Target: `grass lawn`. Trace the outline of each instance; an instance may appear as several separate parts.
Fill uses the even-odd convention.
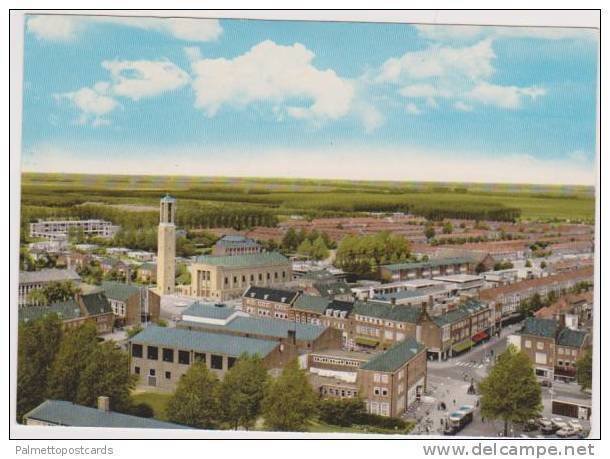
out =
[[[355,426],[345,427],[328,424],[318,420],[310,422],[310,426],[307,432],[320,433],[350,433],[367,434],[365,433],[374,434],[407,434],[407,431],[396,431],[388,429],[383,429],[376,427],[370,427],[365,430],[365,426]]]
[[[167,420],[165,413],[165,408],[168,402],[171,397],[171,394],[156,392],[140,392],[132,394],[132,398],[134,401],[134,403],[145,403],[149,405],[153,409],[154,413],[154,418],[161,420]]]

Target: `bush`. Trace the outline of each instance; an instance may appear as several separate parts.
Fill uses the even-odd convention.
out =
[[[363,401],[359,399],[325,399],[320,401],[319,410],[319,414],[320,420],[326,423],[346,427],[354,425],[377,427],[375,428],[394,430],[405,430],[409,424],[402,419],[366,413]]]
[[[407,422],[399,418],[389,417],[373,414],[363,413],[358,424],[364,425],[368,425],[385,429],[396,430],[402,430],[407,428]]]
[[[132,415],[145,418],[152,418],[154,415],[154,411],[152,407],[146,403],[142,402],[134,405],[131,409],[130,412]]]

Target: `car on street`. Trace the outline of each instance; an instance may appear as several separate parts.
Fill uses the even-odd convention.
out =
[[[555,424],[548,419],[546,418],[541,418],[537,421],[541,427],[541,432],[546,435],[550,435],[555,433],[556,432],[561,428],[556,426],[555,425]]]
[[[568,426],[565,427],[560,429],[556,432],[557,436],[561,438],[566,438],[574,436],[575,436],[579,433],[577,431]]]
[[[552,424],[558,428],[559,429],[569,428],[569,426],[567,422],[561,418],[552,418],[551,420]]]
[[[525,432],[532,432],[538,430],[539,426],[538,420],[534,419],[530,419],[528,420],[522,424],[522,430]]]
[[[573,429],[580,432],[581,430],[582,432],[583,428],[579,421],[574,419],[575,420],[570,420],[568,421],[568,425]]]

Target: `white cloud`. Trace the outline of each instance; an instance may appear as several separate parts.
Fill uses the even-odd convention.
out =
[[[183,50],[186,56],[189,61],[197,61],[201,59],[202,58],[201,51],[199,47],[184,47]]]
[[[412,103],[408,103],[405,108],[406,108],[407,113],[411,114],[412,115],[417,115],[421,113],[421,111],[417,106],[416,104]]]
[[[503,86],[491,84],[486,82],[482,82],[476,86],[468,93],[468,97],[474,100],[482,103],[486,105],[493,105],[501,108],[512,109],[516,109],[521,107],[526,96],[533,99],[546,94],[546,90],[534,87],[524,88],[513,86]]]
[[[337,119],[347,115],[350,111],[355,90],[352,83],[339,77],[333,70],[321,70],[311,65],[315,54],[299,43],[289,46],[283,46],[268,40],[256,45],[244,54],[232,59],[201,59],[192,63],[194,78],[193,85],[196,95],[196,107],[203,109],[208,116],[214,116],[223,105],[244,106],[258,102],[269,102],[284,106],[288,115],[300,119]]]
[[[40,39],[56,41],[65,41],[73,39],[90,24],[101,23],[108,23],[164,33],[181,40],[204,42],[217,40],[224,31],[217,19],[169,18],[149,18],[121,16],[88,16],[66,15],[39,15],[28,18],[27,25],[28,31],[34,34]]]
[[[391,58],[383,64],[377,81],[382,82],[399,82],[407,80],[421,80],[431,78],[453,77],[457,76],[472,79],[490,78],[494,70],[491,62],[495,57],[490,40],[483,40],[471,46],[459,48],[435,46],[419,51],[409,52],[398,58]]]
[[[469,41],[478,40],[484,37],[495,38],[525,38],[551,40],[573,39],[580,40],[598,40],[598,33],[596,29],[574,28],[550,27],[522,27],[484,26],[446,25],[414,25],[418,32],[422,37],[439,42],[444,42]]]
[[[48,16],[38,16],[30,17],[27,21],[27,31],[34,34],[37,38],[52,41],[68,41],[73,40],[80,29],[78,22],[68,16],[50,15]]]
[[[462,101],[456,101],[453,106],[456,110],[468,112],[474,111],[472,106],[467,104]]]
[[[154,96],[169,91],[177,89],[187,84],[190,80],[189,75],[170,61],[153,61],[142,60],[138,61],[106,61],[102,62],[102,66],[110,72],[112,81],[111,86],[111,90],[113,94],[129,98],[136,101],[142,98]]]
[[[360,120],[365,129],[365,132],[369,133],[374,131],[384,124],[385,118],[377,108],[367,103],[359,103],[355,106],[354,110],[356,114]]]
[[[85,124],[91,121],[92,126],[97,126],[109,124],[109,121],[103,117],[111,112],[120,105],[114,98],[105,95],[107,87],[102,83],[98,83],[92,88],[85,87],[76,91],[55,95],[56,99],[67,99],[80,110],[81,115],[77,121],[80,124]]]
[[[491,105],[506,109],[519,109],[527,99],[533,100],[546,94],[546,90],[535,86],[527,87],[505,86],[488,83],[495,71],[493,63],[496,58],[491,39],[487,38],[469,46],[457,47],[434,45],[423,50],[407,53],[400,57],[388,59],[381,67],[374,81],[400,85],[399,94],[409,99],[425,99],[426,105],[431,108],[438,108],[438,99],[457,100],[451,105],[455,110],[472,111],[475,104]],[[460,28],[461,33],[474,37],[476,30],[476,28]],[[415,107],[419,112],[421,107]],[[408,112],[415,113],[415,109]]]
[[[589,155],[584,151],[580,150],[576,150],[576,151],[571,152],[567,155],[569,159],[574,161],[576,162],[583,163],[589,161]]]

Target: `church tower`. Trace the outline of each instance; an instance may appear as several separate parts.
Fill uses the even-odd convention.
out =
[[[159,294],[173,294],[175,289],[175,263],[176,241],[175,213],[176,211],[176,199],[167,195],[160,200],[160,220],[158,230],[157,280],[157,290]]]

